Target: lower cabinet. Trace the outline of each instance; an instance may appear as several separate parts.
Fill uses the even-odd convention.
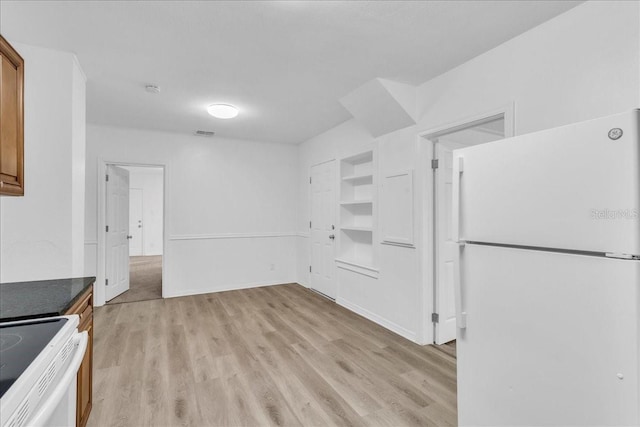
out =
[[[79,300],[66,314],[76,314],[80,316],[79,332],[87,331],[88,335],[88,340],[87,349],[77,375],[77,402],[76,423],[77,427],[84,427],[88,420],[92,406],[92,384],[93,362],[93,290],[91,286]]]
[[[84,327],[81,327],[81,331],[87,331],[89,339],[87,349],[82,363],[79,370],[77,380],[77,427],[83,427],[86,425],[92,406],[92,378],[93,342],[93,319]]]

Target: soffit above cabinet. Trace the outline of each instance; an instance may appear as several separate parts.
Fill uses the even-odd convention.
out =
[[[366,83],[344,97],[339,102],[375,137],[389,133],[415,124],[415,111],[416,101],[415,88],[409,85],[393,81],[376,78]]]

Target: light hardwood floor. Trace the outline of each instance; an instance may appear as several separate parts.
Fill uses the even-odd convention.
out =
[[[103,306],[95,312],[94,402],[88,426],[266,426],[270,425],[317,426],[333,425],[356,426],[447,426],[456,424],[456,363],[454,346],[418,346],[296,284],[275,286],[187,297]]]

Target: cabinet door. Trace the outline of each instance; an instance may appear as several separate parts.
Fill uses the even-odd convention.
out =
[[[92,406],[92,363],[93,357],[92,353],[93,349],[93,320],[92,318],[83,326],[79,329],[88,332],[88,345],[81,365],[78,372],[77,381],[77,427],[83,427],[86,425]]]
[[[23,60],[15,50],[0,35],[0,164],[0,194],[9,195],[24,195],[24,186],[23,155],[24,151],[23,140],[23,81],[24,71]]]

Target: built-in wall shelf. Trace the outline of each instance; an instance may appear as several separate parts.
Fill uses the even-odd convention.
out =
[[[374,201],[370,200],[352,200],[350,201],[344,201],[340,202],[340,205],[345,206],[365,205],[372,205]]]
[[[377,271],[375,267],[374,238],[375,228],[375,201],[377,196],[375,170],[375,158],[373,149],[343,158],[340,162],[340,181],[339,250],[339,255],[336,260],[338,267],[364,274],[377,277]]]
[[[361,184],[372,184],[373,180],[373,174],[368,173],[368,174],[351,175],[349,176],[342,177],[343,182],[344,181]]]
[[[373,232],[373,228],[371,227],[364,227],[346,226],[342,226],[341,229],[345,231],[360,232],[367,232],[371,233]]]

